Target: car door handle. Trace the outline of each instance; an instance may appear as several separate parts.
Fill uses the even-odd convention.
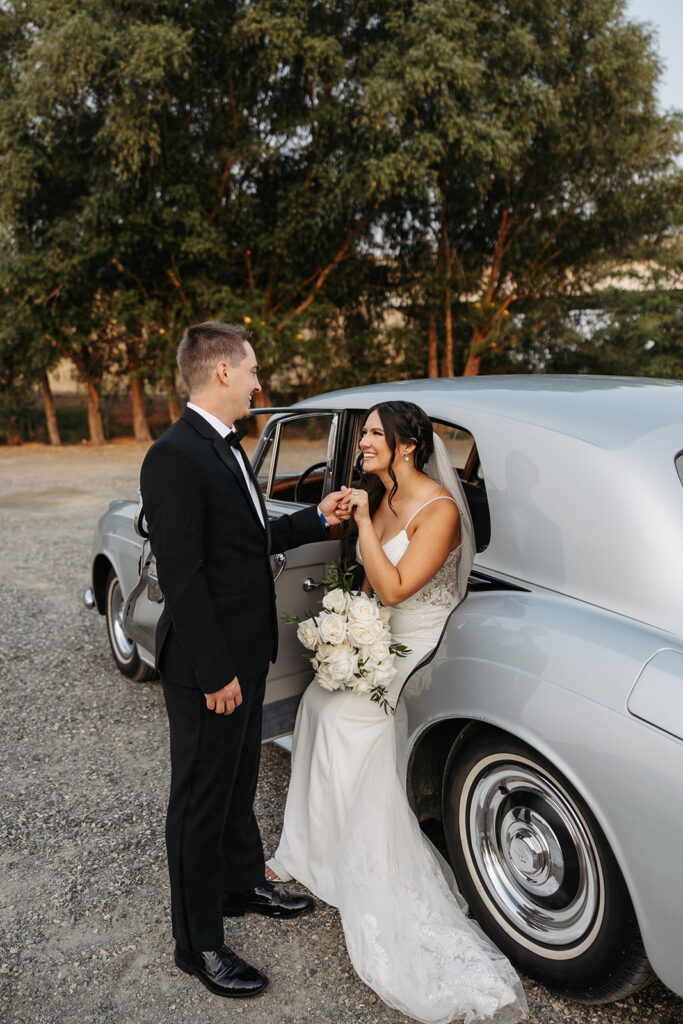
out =
[[[272,563],[273,581],[276,582],[286,566],[286,555],[283,553],[279,553],[272,556]]]
[[[309,592],[316,590],[323,586],[323,583],[314,581],[311,577],[307,577],[302,584],[304,591]]]

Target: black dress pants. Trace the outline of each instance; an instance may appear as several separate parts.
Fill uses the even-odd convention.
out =
[[[195,951],[217,949],[223,942],[222,901],[225,893],[249,890],[264,881],[264,854],[253,806],[260,762],[262,709],[266,672],[256,678],[240,680],[243,702],[231,715],[219,715],[207,709],[204,693],[197,687],[171,685],[163,677],[163,688],[170,725],[171,781],[166,830],[174,938],[183,949]]]

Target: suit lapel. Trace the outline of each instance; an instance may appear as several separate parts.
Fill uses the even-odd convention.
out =
[[[247,464],[248,470],[254,481],[259,501],[261,512],[265,526],[267,541],[267,549],[270,554],[271,547],[271,538],[269,517],[264,497],[256,477],[251,467],[251,463],[247,459]]]
[[[265,527],[267,540],[267,549],[270,553],[271,540],[269,519],[264,497],[257,478],[252,468],[250,460],[243,451],[245,467],[253,483],[258,500]],[[232,454],[236,462],[236,457],[230,448],[229,454]],[[250,499],[253,508],[253,501],[250,494]],[[243,474],[240,474],[244,480]]]
[[[226,442],[206,419],[193,410],[186,407],[181,415],[181,419],[187,420],[201,436],[212,442],[214,450],[223,464],[235,477],[259,526],[263,528],[257,512],[250,492],[236,455]],[[270,532],[267,512],[260,488],[253,473],[248,458],[246,464],[247,471],[255,482],[256,490],[259,500],[265,526],[268,545],[270,550]]]
[[[260,526],[262,525],[255,508],[252,496],[247,485],[244,474],[241,469],[238,463],[238,458],[222,438],[218,437],[213,442],[213,447],[221,461],[231,472],[236,479],[244,495],[255,518]],[[264,523],[268,519],[264,517]],[[260,494],[260,489],[256,492]]]

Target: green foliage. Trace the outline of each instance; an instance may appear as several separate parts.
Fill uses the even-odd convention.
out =
[[[680,153],[681,115],[657,112],[655,87],[661,66],[647,29],[624,20],[622,0],[522,3],[507,5],[451,0],[424,0],[404,7],[396,19],[397,46],[387,50],[377,69],[373,108],[384,144],[403,160],[408,197],[394,206],[388,232],[395,241],[407,312],[418,320],[436,311],[442,324],[462,320],[469,326],[469,353],[475,357],[504,346],[512,337],[508,319],[516,303],[589,287],[616,262],[652,255],[671,226],[672,212],[683,196],[683,174],[674,157]]]
[[[587,303],[583,309],[571,308],[559,313],[555,307],[547,318],[534,311],[519,326],[520,333],[517,357],[524,369],[540,369],[545,372],[601,374],[683,379],[683,292],[668,290],[649,293],[614,291],[597,297],[601,305]]]
[[[172,381],[176,345],[184,324],[212,317],[248,324],[268,381],[281,370],[279,389],[289,393],[425,373],[430,318],[439,334],[443,372],[502,364],[513,344],[530,351],[518,325],[532,305],[592,291],[598,279],[626,261],[654,258],[683,209],[679,115],[658,113],[654,94],[660,66],[647,29],[624,20],[622,0],[531,0],[507,6],[473,0],[343,0],[332,5],[305,0],[110,2],[106,0],[8,0],[0,10],[0,257],[0,358],[5,378],[27,393],[60,356],[67,356],[93,388],[111,371],[157,384]]]

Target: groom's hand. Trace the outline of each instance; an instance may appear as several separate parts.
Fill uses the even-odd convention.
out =
[[[230,715],[242,702],[242,698],[240,686],[236,675],[231,682],[221,689],[215,692],[205,694],[206,703],[209,710],[214,711],[218,714]]]
[[[319,507],[328,522],[332,526],[337,525],[351,517],[351,510],[345,501],[345,488],[341,491],[332,492],[324,497],[320,502]]]

